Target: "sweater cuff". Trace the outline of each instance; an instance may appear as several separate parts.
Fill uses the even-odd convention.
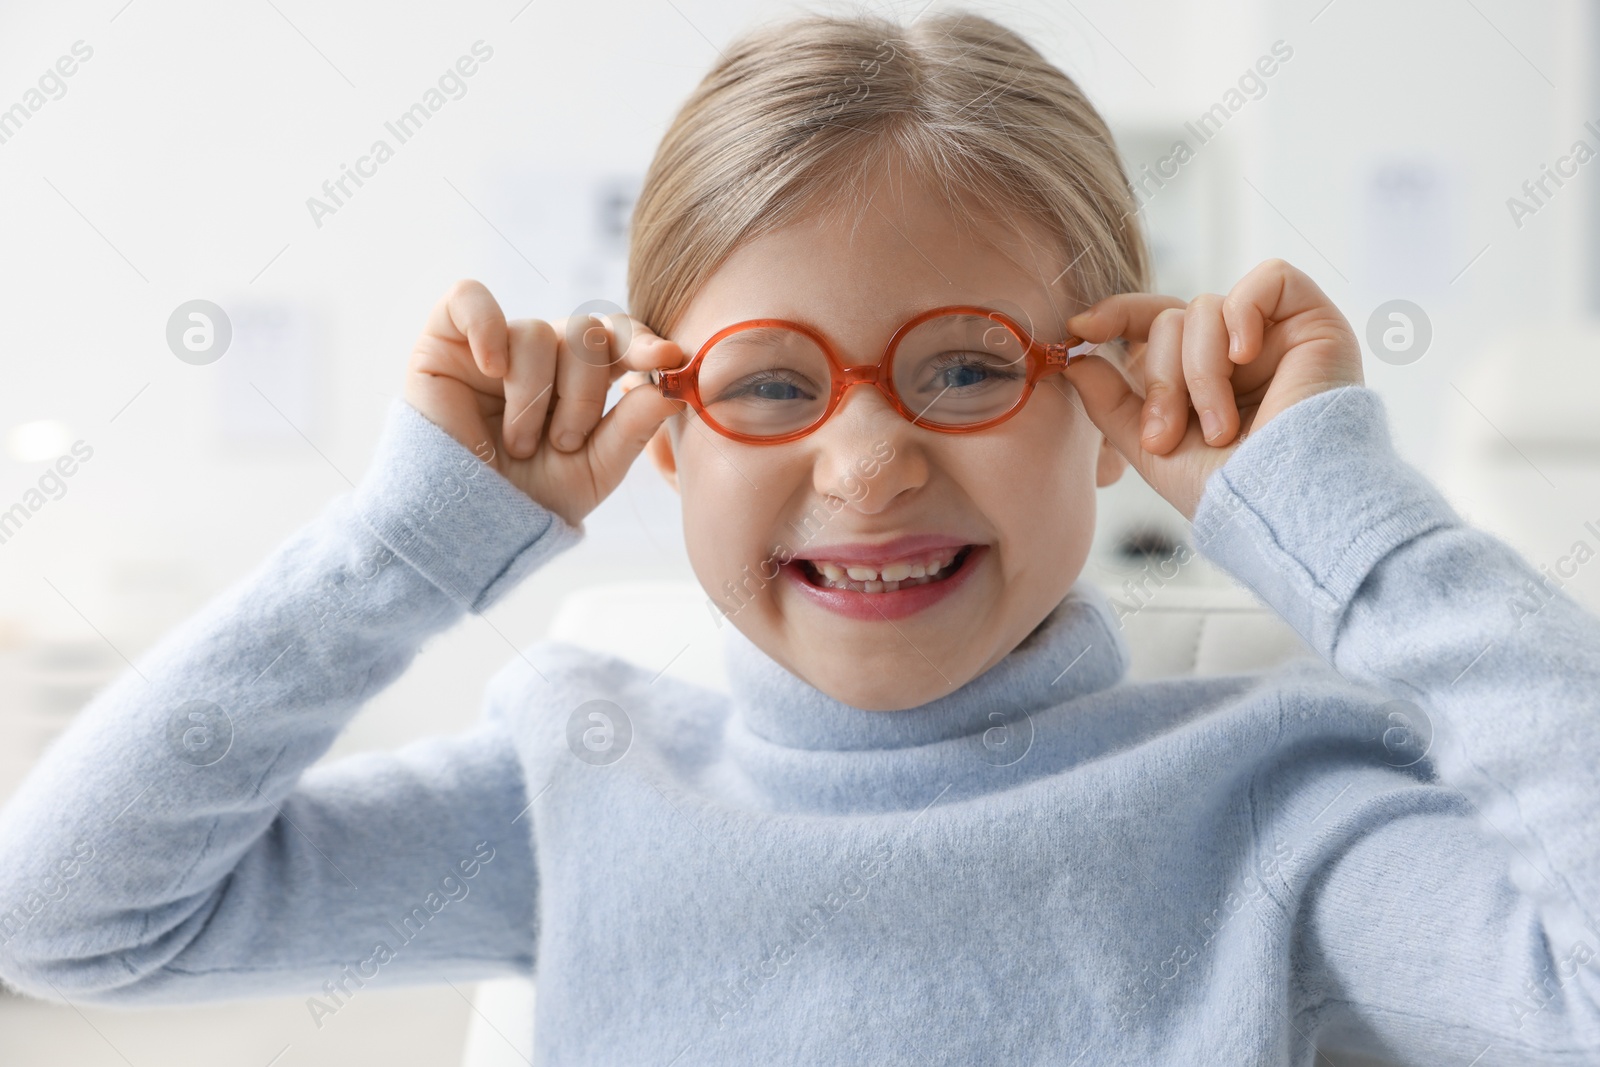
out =
[[[371,464],[354,494],[354,510],[382,543],[465,609],[481,613],[541,564],[580,541],[585,533],[581,521],[576,527],[536,501],[400,397],[392,403]]]
[[[1354,385],[1325,390],[1292,405],[1246,439],[1222,467],[1210,474],[1192,524],[1197,548],[1284,617],[1310,646],[1331,661],[1343,615],[1368,573],[1398,545],[1436,528],[1461,524],[1461,520],[1435,488],[1394,451],[1380,396],[1364,386]]]

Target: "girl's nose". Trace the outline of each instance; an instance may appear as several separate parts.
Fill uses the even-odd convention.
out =
[[[904,493],[928,482],[929,460],[921,436],[932,431],[921,430],[902,416],[876,388],[863,385],[849,389],[830,419],[810,435],[814,458],[814,487],[819,494],[841,497],[862,513],[881,512]]]

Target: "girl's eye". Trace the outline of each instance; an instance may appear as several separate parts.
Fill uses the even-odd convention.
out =
[[[814,400],[816,395],[807,389],[808,384],[791,372],[766,370],[749,376],[721,391],[713,403],[745,398],[761,401],[777,401]]]
[[[926,366],[934,375],[933,387],[942,390],[968,389],[988,383],[1016,380],[1025,376],[1015,368],[1006,364],[998,364],[982,354],[967,352],[946,352],[929,361]]]

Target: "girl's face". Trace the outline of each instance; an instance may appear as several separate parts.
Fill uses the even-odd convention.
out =
[[[949,435],[910,424],[871,386],[851,387],[829,421],[804,438],[776,445],[743,444],[718,434],[692,414],[674,416],[648,446],[654,462],[682,496],[687,549],[698,580],[745,636],[791,672],[843,703],[867,710],[909,709],[948,693],[987,670],[1008,653],[1064,598],[1087,557],[1094,525],[1095,488],[1116,480],[1125,464],[1089,421],[1064,377],[1055,372],[1041,379],[1023,409],[995,428]],[[797,320],[829,337],[845,367],[876,362],[896,329],[915,313],[938,305],[973,304],[1007,310],[1042,341],[1062,340],[1065,319],[1081,308],[1060,278],[1067,267],[1050,241],[997,224],[978,237],[961,227],[940,200],[912,182],[896,181],[873,190],[872,205],[856,227],[818,216],[739,246],[697,294],[669,337],[692,355],[716,330],[740,320],[767,317]],[[826,591],[807,561],[839,561],[852,546],[884,565],[948,560],[963,545],[977,546],[910,592]],[[890,544],[914,536],[926,545]]]

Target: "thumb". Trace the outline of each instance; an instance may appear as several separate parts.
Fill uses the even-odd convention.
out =
[[[1096,427],[1129,462],[1139,469],[1143,451],[1140,441],[1140,422],[1144,399],[1133,390],[1120,371],[1104,357],[1091,354],[1068,365],[1062,373],[1082,399],[1085,412]]]
[[[618,486],[635,460],[666,419],[687,407],[684,403],[663,397],[656,388],[634,388],[626,390],[616,404],[605,414],[585,444],[591,469],[595,472],[601,499]]]

